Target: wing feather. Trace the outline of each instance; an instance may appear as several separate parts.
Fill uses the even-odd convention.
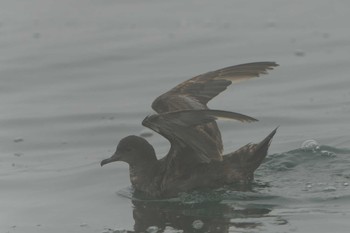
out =
[[[159,114],[158,118],[164,120],[168,117],[182,117],[182,121],[187,114],[190,120],[194,119],[195,126],[179,131],[183,136],[175,135],[178,139],[173,143],[187,144],[180,141],[193,140],[192,147],[196,147],[198,152],[197,156],[202,157],[201,160],[205,161],[209,159],[222,160],[223,145],[220,131],[215,120],[217,119],[201,118],[199,119],[197,113],[178,112],[185,110],[208,110],[207,103],[213,98],[226,89],[229,85],[265,74],[278,65],[274,62],[255,62],[227,67],[222,69],[205,73],[192,78],[176,86],[169,91],[161,95],[154,100],[151,107]],[[181,127],[177,125],[158,124],[152,125],[155,122],[145,121],[146,126],[161,134],[171,142],[173,134]],[[164,115],[164,113],[177,112],[172,115]],[[204,157],[200,153],[206,154]]]
[[[251,117],[241,114],[227,111],[215,110],[182,110],[184,111],[179,111],[160,114],[155,114],[147,117],[143,120],[142,124],[158,133],[169,140],[172,145],[176,145],[183,148],[187,147],[192,149],[196,152],[194,154],[200,162],[210,162],[213,153],[217,153],[217,147],[213,145],[213,141],[199,130],[194,130],[196,126],[202,125],[214,122],[218,119],[224,119],[237,120],[243,122],[252,122],[257,120]]]
[[[152,108],[158,113],[189,109],[206,109],[209,101],[223,91],[227,89],[227,87],[233,83],[237,83],[251,78],[258,77],[262,74],[267,74],[267,71],[279,65],[274,62],[256,62],[254,63],[249,63],[227,67],[222,69],[205,73],[192,78],[178,85],[169,91],[156,98],[152,104]]]

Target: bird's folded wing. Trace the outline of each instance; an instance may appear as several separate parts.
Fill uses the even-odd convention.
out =
[[[211,143],[212,138],[208,137],[199,130],[194,130],[195,125],[196,126],[213,122],[218,119],[224,119],[237,120],[243,122],[252,122],[257,120],[251,117],[241,114],[227,111],[215,110],[182,110],[184,111],[179,111],[160,114],[155,114],[147,117],[143,120],[142,124],[158,133],[169,140],[172,145],[181,148],[188,147],[193,149],[195,153],[193,154],[202,162],[209,162],[211,159],[211,153],[217,153],[217,148],[213,147],[213,143]]]

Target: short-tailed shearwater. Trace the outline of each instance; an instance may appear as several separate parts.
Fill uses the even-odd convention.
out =
[[[246,122],[258,121],[253,118],[239,113],[217,110],[211,110],[206,106],[209,101],[227,88],[230,84],[257,77],[278,66],[275,62],[255,62],[228,67],[196,76],[178,85],[169,91],[156,98],[152,104],[152,108],[156,111],[156,114],[148,116],[142,121],[142,125],[146,126],[166,138],[171,144],[168,154],[161,159],[157,159],[153,146],[141,137],[132,135],[121,139],[114,154],[109,158],[102,161],[100,166],[116,161],[122,161],[129,164],[130,180],[134,189],[154,198],[162,198],[173,197],[183,192],[207,188],[211,189],[233,184],[249,184],[253,179],[253,174],[266,156],[269,146],[277,128],[270,133],[267,137],[257,144],[250,143],[233,152],[223,155],[223,145],[221,135],[216,120],[220,118],[226,118]]]

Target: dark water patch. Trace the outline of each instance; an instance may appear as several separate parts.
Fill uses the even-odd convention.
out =
[[[228,187],[207,192],[199,192],[183,193],[177,198],[154,200],[144,200],[135,195],[133,188],[125,188],[117,193],[130,199],[133,205],[133,215],[135,222],[133,231],[127,232],[229,232],[232,228],[240,232],[247,231],[256,231],[268,224],[279,226],[286,225],[289,221],[282,216],[270,213],[276,208],[283,198],[271,195],[252,192],[246,192],[232,191]]]

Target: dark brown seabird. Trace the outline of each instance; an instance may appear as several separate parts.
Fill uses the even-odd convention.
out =
[[[232,184],[249,184],[253,179],[253,174],[266,156],[269,146],[277,128],[270,133],[267,137],[257,144],[250,143],[233,152],[222,156],[223,148],[221,134],[215,120],[222,118],[237,120],[243,122],[252,122],[257,120],[253,118],[239,113],[217,110],[211,110],[206,106],[209,101],[227,88],[230,84],[257,77],[279,65],[274,62],[255,62],[228,67],[196,76],[178,85],[154,100],[151,107],[158,113],[147,117],[142,121],[142,125],[146,126],[166,138],[171,144],[170,150],[166,156],[158,160],[153,147],[142,137],[131,135],[120,140],[115,153],[109,158],[102,161],[101,166],[114,161],[122,161],[129,164],[130,180],[134,189],[154,198],[164,198],[177,196],[180,192],[186,192],[198,189],[210,189]]]

